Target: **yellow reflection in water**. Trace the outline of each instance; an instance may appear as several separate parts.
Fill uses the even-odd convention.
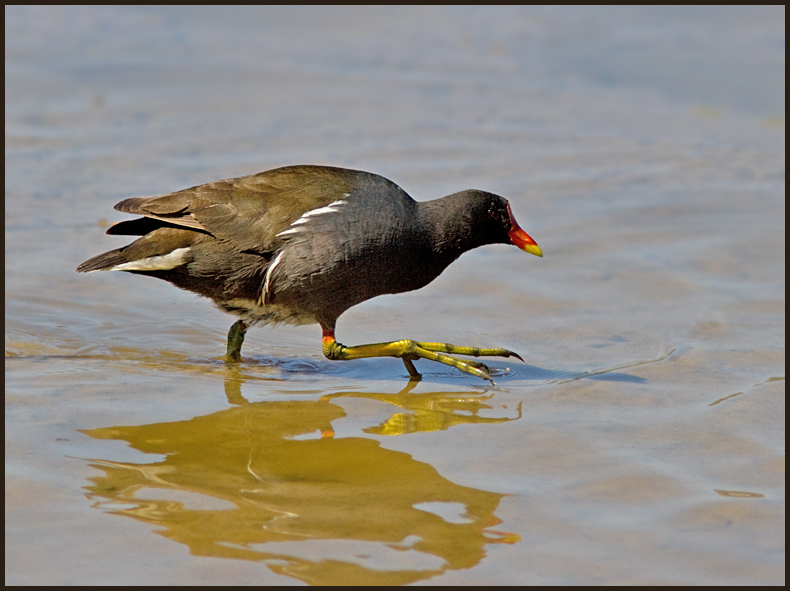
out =
[[[484,403],[494,396],[471,395],[467,392],[451,393],[447,392],[427,394],[411,392],[418,382],[412,382],[397,394],[347,392],[322,396],[320,400],[329,400],[341,397],[351,397],[372,399],[391,404],[411,411],[407,413],[396,413],[378,426],[363,429],[368,433],[380,435],[399,435],[417,432],[444,430],[459,424],[482,423],[501,423],[521,418],[521,402],[517,407],[515,417],[483,417],[479,415],[481,410],[489,410],[493,407]]]
[[[377,441],[360,437],[334,438],[331,422],[346,415],[341,407],[331,403],[332,395],[316,401],[293,400],[246,403],[238,390],[240,382],[228,382],[225,391],[239,406],[186,421],[137,426],[104,428],[84,431],[93,438],[123,440],[141,452],[166,456],[142,465],[91,459],[91,464],[105,473],[86,489],[97,508],[162,527],[161,535],[187,545],[195,555],[264,561],[271,570],[313,584],[404,584],[435,576],[447,570],[471,568],[484,557],[487,543],[514,543],[517,535],[490,529],[502,522],[493,515],[503,495],[460,486],[445,479],[430,465],[415,460],[408,454],[381,448]],[[433,406],[451,417],[456,404],[465,410],[456,422],[480,420],[475,414],[465,414],[476,402],[467,395],[442,393],[411,396],[407,389],[398,395],[356,393],[352,395],[385,399],[417,413]],[[437,428],[446,428],[454,420],[444,419]]]
[[[744,491],[724,490],[718,490],[714,489],[714,491],[721,496],[727,497],[748,498],[764,498],[764,495],[760,493]]]

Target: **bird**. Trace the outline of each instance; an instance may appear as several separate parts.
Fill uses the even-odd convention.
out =
[[[139,237],[126,246],[100,254],[78,265],[77,272],[122,271],[163,279],[180,288],[210,299],[222,310],[239,317],[228,332],[226,363],[241,363],[241,349],[247,330],[256,323],[319,324],[322,329],[322,352],[329,360],[349,360],[374,357],[400,357],[413,381],[421,378],[413,363],[420,358],[440,362],[493,383],[488,365],[456,356],[522,357],[506,348],[482,348],[408,339],[347,347],[334,338],[337,318],[349,308],[376,296],[413,291],[429,284],[463,253],[488,244],[510,244],[542,258],[540,246],[517,224],[507,199],[482,190],[465,190],[434,200],[417,202],[398,185],[378,174],[344,168],[316,165],[294,165],[204,184],[160,196],[127,198],[114,205],[117,211],[142,216],[114,224],[106,234]]]

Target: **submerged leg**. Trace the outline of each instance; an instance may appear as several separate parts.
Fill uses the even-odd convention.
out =
[[[485,349],[474,347],[466,347],[443,343],[434,343],[420,342],[407,339],[390,342],[347,347],[335,341],[334,330],[324,328],[322,342],[323,353],[328,358],[334,360],[346,360],[386,356],[402,358],[411,378],[415,379],[421,377],[413,364],[414,360],[422,358],[440,362],[494,383],[490,376],[488,366],[478,361],[456,359],[452,355],[516,357],[523,361],[519,355],[512,351],[502,348],[493,348]]]
[[[241,361],[241,349],[248,326],[248,324],[242,320],[238,320],[231,327],[228,333],[227,352],[226,361],[230,363],[237,363]]]
[[[410,381],[417,381],[421,380],[421,375],[416,369],[413,363],[413,359],[410,357],[405,357],[401,357],[401,358],[408,372],[410,377]]]

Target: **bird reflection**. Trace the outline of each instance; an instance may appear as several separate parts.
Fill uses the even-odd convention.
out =
[[[242,395],[243,376],[228,372],[224,392],[233,406],[212,414],[181,421],[135,426],[119,426],[83,431],[93,438],[125,441],[143,454],[157,454],[149,462],[129,463],[98,459],[88,461],[105,474],[92,478],[87,494],[96,508],[158,526],[157,533],[188,546],[194,555],[263,561],[272,571],[312,584],[405,584],[436,576],[448,570],[471,568],[483,559],[487,543],[515,543],[519,536],[494,529],[501,522],[494,514],[503,495],[455,484],[442,476],[432,466],[402,452],[382,448],[378,441],[365,437],[333,437],[332,422],[347,415],[333,400],[353,396],[385,401],[398,409],[387,421],[364,431],[390,435],[451,428],[460,423],[516,421],[518,416],[494,418],[478,416],[481,410],[491,411],[491,396],[449,392],[413,394],[413,383],[396,394],[350,392],[327,394],[316,400],[269,400],[249,403]]]

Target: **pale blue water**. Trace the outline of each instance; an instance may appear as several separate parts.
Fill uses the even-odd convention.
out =
[[[6,7],[6,583],[17,584],[364,583],[513,584],[776,584],[784,581],[784,395],[785,289],[784,8],[390,7],[133,8]],[[469,252],[425,290],[368,301],[340,318],[337,337],[346,345],[406,338],[512,348],[527,362],[493,361],[498,387],[423,360],[424,381],[406,392],[405,368],[394,358],[334,364],[321,357],[318,327],[252,329],[241,371],[227,370],[220,359],[231,317],[161,281],[121,274],[76,275],[75,265],[126,240],[103,235],[105,224],[125,218],[111,207],[124,197],[159,193],[297,162],[346,166],[384,174],[422,201],[471,187],[506,195],[521,225],[542,245],[544,260],[501,245]]]

